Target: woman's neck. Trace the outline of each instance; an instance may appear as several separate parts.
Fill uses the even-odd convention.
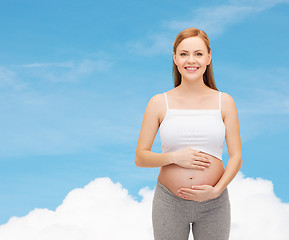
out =
[[[194,94],[198,95],[202,93],[207,92],[210,88],[204,83],[203,79],[192,81],[190,81],[182,79],[181,84],[177,87],[182,95],[190,95]]]

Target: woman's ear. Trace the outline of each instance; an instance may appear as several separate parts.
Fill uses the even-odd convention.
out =
[[[177,65],[176,62],[176,54],[177,53],[173,52],[173,60],[175,65]]]
[[[211,53],[212,52],[208,53],[208,64],[207,64],[208,66],[211,62]]]

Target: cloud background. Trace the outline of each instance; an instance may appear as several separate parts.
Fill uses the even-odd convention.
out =
[[[26,231],[22,236],[30,235],[32,225],[38,229],[36,237],[44,236],[42,231],[76,237],[80,234],[87,239],[109,228],[103,227],[96,233],[91,225],[109,216],[102,212],[98,215],[94,214],[97,208],[89,199],[101,204],[104,200],[94,190],[106,185],[107,198],[118,192],[119,205],[104,198],[107,203],[102,209],[116,205],[131,213],[132,219],[124,219],[119,226],[117,216],[124,213],[118,210],[107,226],[120,229],[118,233],[123,235],[132,234],[121,230],[141,216],[145,228],[135,226],[145,237],[150,236],[150,201],[159,169],[138,169],[134,164],[134,153],[144,111],[149,99],[155,94],[170,90],[173,86],[171,71],[171,50],[175,35],[185,27],[192,26],[201,28],[207,32],[211,41],[214,71],[218,89],[233,96],[239,113],[244,163],[242,169],[243,176],[230,185],[233,210],[232,239],[241,239],[242,233],[254,236],[265,232],[268,237],[274,230],[283,238],[289,235],[281,221],[288,222],[288,207],[289,197],[287,189],[289,162],[287,158],[289,106],[288,57],[288,1],[251,1],[247,0],[195,1],[184,0],[182,4],[167,0],[139,2],[109,0],[105,2],[67,0],[43,2],[34,0],[2,2],[0,13],[0,80],[0,180],[0,238],[5,240]],[[152,151],[160,152],[160,140],[157,134]],[[228,159],[228,154],[224,148],[224,164]],[[143,190],[144,198],[138,192],[147,186],[150,190]],[[273,228],[263,227],[266,222]],[[77,215],[81,215],[78,220],[71,217]],[[81,205],[91,206],[91,211]],[[116,182],[122,183],[122,188]],[[83,220],[88,215],[87,222]]]
[[[44,209],[36,209],[32,211],[24,217],[20,218],[15,217],[10,219],[7,224],[0,226],[0,238],[9,240],[22,238],[24,240],[43,239],[69,239],[73,240],[82,239],[92,240],[97,239],[109,240],[114,239],[135,239],[148,240],[153,238],[151,219],[151,209],[153,194],[153,190],[147,188],[143,188],[138,192],[142,199],[138,201],[128,193],[127,189],[123,188],[121,184],[112,182],[110,178],[97,178],[82,188],[78,188],[73,190],[66,196],[61,205],[57,207],[55,211]],[[283,203],[276,196],[273,191],[273,185],[271,181],[261,179],[245,178],[241,172],[234,180],[229,187],[229,191],[231,203],[232,217],[231,240],[253,239],[269,239],[276,238],[282,240],[286,240],[289,233],[287,226],[289,218],[289,203]]]

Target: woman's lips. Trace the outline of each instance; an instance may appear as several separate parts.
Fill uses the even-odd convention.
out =
[[[198,67],[193,67],[189,66],[184,68],[189,72],[194,72],[198,70],[200,68]]]

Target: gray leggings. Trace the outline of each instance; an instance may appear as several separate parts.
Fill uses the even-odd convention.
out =
[[[228,240],[229,238],[231,217],[230,214],[230,204],[227,187],[217,198],[199,202],[183,199],[175,195],[171,192],[157,180],[153,201],[152,215],[154,236],[154,240],[188,240],[191,224],[194,240]]]

